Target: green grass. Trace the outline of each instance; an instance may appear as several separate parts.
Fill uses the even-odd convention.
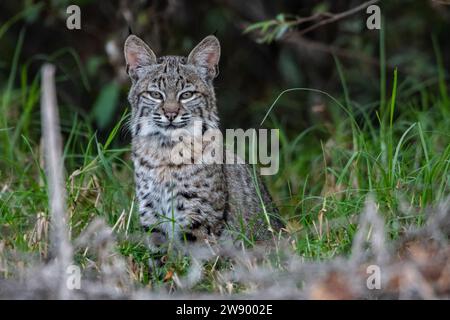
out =
[[[445,76],[438,48],[435,43],[438,66],[436,76],[439,86],[425,86],[418,88],[399,88],[407,75],[401,75],[395,70],[393,74],[385,73],[383,52],[380,100],[364,105],[352,100],[344,69],[339,60],[334,58],[342,85],[342,96],[335,97],[316,89],[300,88],[286,90],[285,94],[295,91],[312,91],[323,94],[326,105],[332,116],[328,122],[318,122],[302,132],[291,134],[276,119],[276,103],[264,125],[280,129],[280,170],[278,175],[267,177],[266,181],[287,225],[285,236],[290,238],[292,246],[297,254],[308,259],[322,260],[348,254],[357,226],[358,218],[368,194],[374,195],[387,223],[389,237],[396,238],[411,225],[422,224],[425,208],[444,199],[449,192],[450,163],[449,104]],[[64,151],[68,196],[67,200],[71,234],[74,239],[97,217],[101,217],[112,227],[117,238],[116,252],[125,258],[131,279],[145,286],[156,287],[166,285],[164,278],[170,272],[186,274],[190,261],[181,255],[170,256],[165,266],[150,273],[148,264],[149,254],[143,242],[134,240],[142,234],[133,203],[134,195],[133,173],[129,147],[117,145],[117,136],[122,133],[128,115],[125,111],[120,120],[106,138],[100,140],[87,117],[74,114],[63,117]],[[22,39],[20,37],[6,84],[1,84],[0,98],[2,110],[0,114],[0,242],[8,252],[31,254],[43,262],[48,256],[48,210],[46,180],[42,165],[42,150],[39,127],[39,76],[31,76],[27,67],[18,64]],[[205,267],[205,279],[193,289],[200,291],[215,291],[214,273],[217,268],[229,268],[226,261],[208,263]],[[11,277],[19,264],[28,264],[29,259],[12,258],[7,260],[7,267],[0,270],[0,277]],[[76,251],[76,262],[83,266],[91,262],[92,253],[87,249]],[[393,85],[390,91],[385,89],[385,77],[391,77]],[[71,110],[71,106],[61,105],[61,110]]]

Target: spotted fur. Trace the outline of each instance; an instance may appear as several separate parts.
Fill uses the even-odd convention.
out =
[[[125,43],[125,55],[128,73],[133,82],[129,94],[129,101],[132,107],[131,123],[132,141],[132,155],[135,171],[136,194],[141,224],[150,233],[153,247],[158,248],[172,239],[175,243],[190,242],[219,238],[228,224],[239,229],[239,224],[243,222],[246,227],[253,225],[252,234],[261,239],[267,237],[268,224],[262,213],[261,199],[269,213],[276,211],[263,184],[258,181],[261,192],[259,197],[248,166],[240,165],[204,164],[173,164],[170,159],[170,153],[175,144],[170,137],[175,129],[193,130],[193,121],[202,121],[202,133],[210,129],[219,129],[219,124],[213,82],[218,73],[218,64],[220,56],[220,44],[216,37],[208,36],[195,47],[187,58],[179,56],[165,56],[158,58],[148,46],[138,37],[130,35]],[[278,220],[273,220],[273,226],[280,227]]]

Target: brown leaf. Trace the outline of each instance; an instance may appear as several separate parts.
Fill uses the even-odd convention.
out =
[[[163,280],[165,282],[167,282],[173,278],[174,272],[172,269],[169,269],[166,274]]]

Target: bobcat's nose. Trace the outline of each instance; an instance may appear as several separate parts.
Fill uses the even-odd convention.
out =
[[[179,112],[166,112],[164,113],[166,117],[169,121],[172,121],[177,117],[178,113]]]
[[[169,121],[171,122],[176,118],[179,113],[180,109],[179,105],[176,103],[170,103],[165,105],[164,104],[163,110],[164,114]]]

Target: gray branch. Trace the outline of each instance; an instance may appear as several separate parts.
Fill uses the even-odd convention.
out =
[[[44,149],[45,168],[48,186],[51,223],[51,243],[52,253],[57,274],[59,292],[58,297],[62,299],[68,299],[70,292],[66,286],[65,276],[67,266],[72,263],[72,248],[70,241],[68,227],[68,219],[66,211],[66,196],[63,161],[62,154],[62,139],[60,134],[59,115],[57,103],[55,84],[55,67],[50,64],[45,64],[42,68],[41,99],[42,135],[42,141]]]

